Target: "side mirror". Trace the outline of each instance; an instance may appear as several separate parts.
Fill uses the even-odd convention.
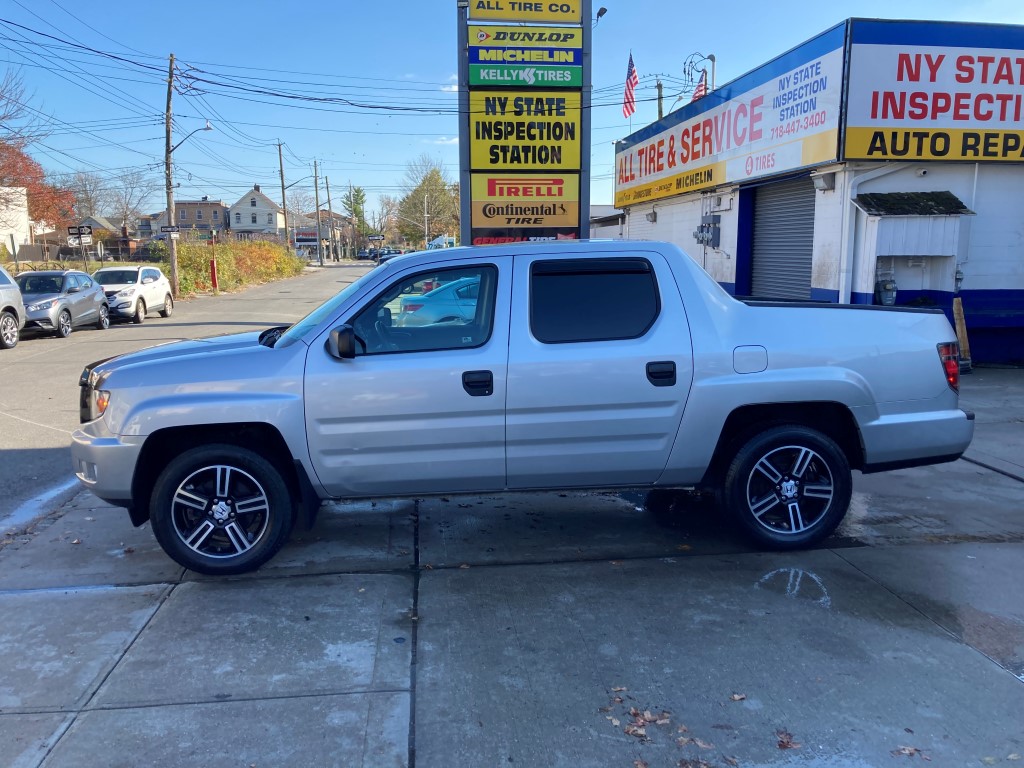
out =
[[[142,280],[142,284],[145,285],[150,284],[154,282],[153,278],[149,277],[147,277]]]
[[[338,359],[355,359],[355,344],[354,331],[350,325],[341,325],[331,330],[327,342],[327,348],[330,355]]]
[[[76,293],[80,291],[80,287],[69,287],[66,291],[67,294],[72,294]]]

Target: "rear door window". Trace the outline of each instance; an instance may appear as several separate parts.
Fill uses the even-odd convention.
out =
[[[549,344],[627,339],[642,337],[653,324],[660,310],[657,282],[650,261],[638,258],[608,258],[538,261],[531,266],[530,303],[530,322],[532,335],[541,342]]]

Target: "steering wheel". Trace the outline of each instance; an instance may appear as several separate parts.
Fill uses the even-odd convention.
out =
[[[382,348],[388,351],[396,351],[400,348],[393,340],[390,327],[386,325],[383,321],[377,320],[374,324],[374,328],[381,342]]]

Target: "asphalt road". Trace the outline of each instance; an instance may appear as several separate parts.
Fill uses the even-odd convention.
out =
[[[12,516],[20,518],[35,514],[41,506],[53,506],[54,501],[77,490],[70,459],[70,435],[78,423],[78,378],[84,366],[93,361],[172,341],[245,331],[293,322],[369,269],[371,265],[342,264],[308,269],[303,275],[231,294],[207,295],[177,302],[173,315],[166,319],[153,312],[142,325],[116,324],[106,331],[78,328],[66,339],[27,333],[15,349],[0,351],[0,521]]]

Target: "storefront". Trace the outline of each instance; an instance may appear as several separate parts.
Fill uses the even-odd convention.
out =
[[[937,306],[952,316],[954,298],[960,298],[974,362],[1024,362],[1024,220],[1017,201],[1024,199],[1024,27],[1015,26],[852,19],[844,22],[617,143],[615,205],[625,211],[624,237],[676,242],[734,295],[847,303]]]

